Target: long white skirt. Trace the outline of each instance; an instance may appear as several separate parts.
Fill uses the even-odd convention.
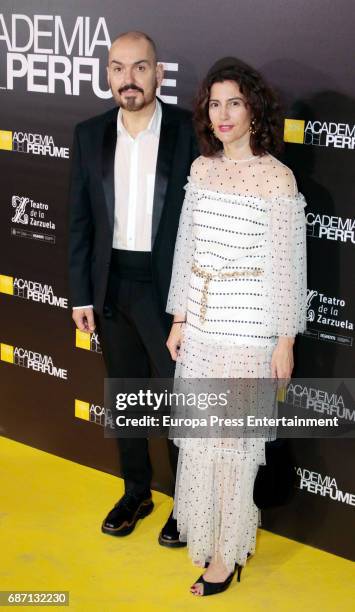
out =
[[[253,489],[255,479],[259,466],[265,464],[265,438],[181,438],[175,441],[180,448],[175,494],[174,513],[180,533],[180,539],[187,542],[190,557],[195,563],[203,564],[218,553],[229,571],[233,570],[236,563],[245,565],[248,553],[255,552],[256,532],[259,522],[259,511],[253,501]],[[186,330],[176,366],[175,378],[269,378],[272,353],[275,345],[263,346],[221,346],[204,343]]]

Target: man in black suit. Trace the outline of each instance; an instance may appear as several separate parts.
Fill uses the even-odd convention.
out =
[[[186,181],[192,161],[198,155],[190,113],[175,106],[163,104],[155,95],[163,80],[163,66],[157,63],[155,44],[145,33],[129,32],[118,37],[110,47],[107,77],[117,107],[103,114],[78,124],[75,129],[70,197],[69,272],[74,321],[80,330],[93,331],[97,325],[108,376],[114,378],[173,377],[174,364],[165,345],[172,319],[165,311],[170,280],[176,236]],[[102,532],[123,537],[132,532],[138,519],[148,515],[153,509],[150,486],[152,471],[146,439],[118,439],[124,483],[126,492],[102,523]],[[159,544],[175,547],[181,545],[175,521],[171,515],[159,535]],[[169,441],[168,447],[172,470],[176,474],[177,448]]]

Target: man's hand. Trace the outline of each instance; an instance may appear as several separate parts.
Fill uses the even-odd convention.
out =
[[[95,327],[93,308],[76,308],[78,309],[73,309],[72,313],[72,317],[77,327],[80,331],[93,332],[96,326]]]

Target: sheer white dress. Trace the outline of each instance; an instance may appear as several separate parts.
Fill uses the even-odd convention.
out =
[[[177,360],[175,378],[268,378],[271,374],[271,356],[279,336],[294,336],[305,329],[306,305],[305,198],[298,192],[293,173],[274,157],[267,155],[237,162],[219,154],[212,158],[199,157],[192,165],[178,231],[167,312],[186,316],[182,343]],[[187,541],[190,556],[194,562],[201,564],[209,560],[218,552],[229,570],[233,571],[235,563],[245,564],[248,552],[254,553],[259,511],[253,501],[253,486],[258,467],[265,463],[265,441],[261,439],[223,438],[187,438],[177,441],[180,447],[174,510],[181,539]],[[196,268],[212,274],[208,287],[205,316],[201,319],[204,278],[194,272]],[[235,277],[222,275],[238,270],[246,274]],[[247,274],[254,267],[262,271],[259,275]]]

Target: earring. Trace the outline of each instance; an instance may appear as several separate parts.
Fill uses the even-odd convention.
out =
[[[256,133],[255,123],[255,119],[253,119],[250,124],[249,130],[251,135],[255,135]]]

